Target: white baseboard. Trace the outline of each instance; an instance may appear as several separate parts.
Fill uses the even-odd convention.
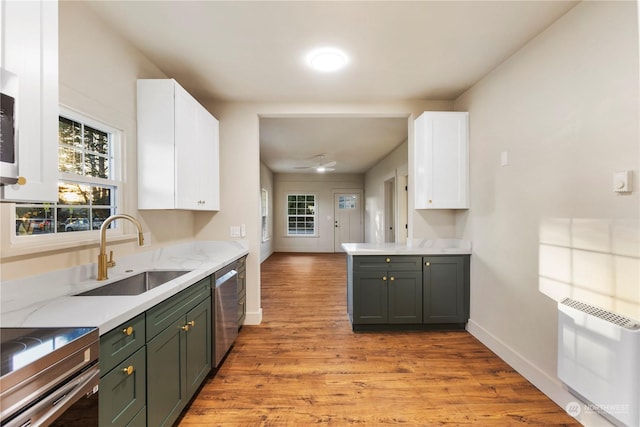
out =
[[[552,377],[537,367],[498,338],[472,320],[468,320],[467,331],[497,355],[559,406],[564,410],[569,404],[577,402],[581,408],[586,408],[586,405],[566,390],[560,380],[556,376]],[[609,427],[613,425],[593,411],[582,411],[575,417],[579,422],[588,427]]]
[[[243,325],[257,325],[261,324],[262,320],[262,310],[261,308],[256,312],[247,312],[245,318]]]

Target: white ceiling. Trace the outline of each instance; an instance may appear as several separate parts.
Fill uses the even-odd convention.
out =
[[[199,100],[291,102],[364,102],[408,100],[453,100],[575,5],[576,1],[208,1],[175,1],[92,1],[86,3],[116,30],[124,35],[167,75],[174,78]],[[378,119],[335,117],[261,119],[261,159],[275,172],[299,172],[296,166],[319,153],[337,161],[336,171],[361,173],[407,138],[406,118]],[[305,65],[305,55],[313,48],[332,46],[343,49],[349,56],[348,68],[338,73],[318,74]]]

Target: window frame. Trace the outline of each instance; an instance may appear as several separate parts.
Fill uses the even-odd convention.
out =
[[[123,153],[123,147],[124,131],[115,126],[63,105],[59,105],[58,122],[60,117],[80,123],[110,135],[110,148],[109,169],[111,178],[109,179],[57,171],[57,182],[76,183],[93,186],[113,187],[114,194],[110,205],[115,213],[123,212],[123,172],[125,168]],[[39,251],[55,250],[61,247],[75,246],[77,244],[85,244],[96,241],[99,237],[100,229],[93,229],[70,232],[58,232],[38,234],[20,235],[16,234],[16,209],[21,205],[40,206],[44,203],[11,203],[9,228],[10,244],[12,248],[32,248],[37,245]],[[117,240],[124,236],[124,227],[118,226],[119,221],[114,221],[107,231],[108,235]],[[57,205],[58,201],[51,203],[53,210]],[[60,146],[58,137],[57,155]]]
[[[313,238],[318,237],[318,197],[316,193],[308,192],[287,192],[285,195],[285,219],[284,217],[285,225],[285,236],[295,238]],[[289,215],[289,196],[295,196],[297,197],[302,196],[306,197],[310,196],[314,196],[314,204],[313,215],[303,214],[297,214]],[[313,217],[313,234],[294,234],[290,233],[289,222],[290,217]]]

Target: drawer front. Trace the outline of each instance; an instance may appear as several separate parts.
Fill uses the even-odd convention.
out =
[[[100,379],[99,412],[100,426],[127,426],[140,412],[146,406],[146,347],[143,347],[117,366],[110,372]]]
[[[198,282],[185,290],[161,303],[153,307],[146,312],[146,327],[147,341],[149,341],[167,327],[186,314],[186,312],[196,306],[202,301],[211,295],[211,278],[208,277]]]
[[[129,321],[122,324],[100,337],[100,368],[102,375],[106,374],[123,360],[132,354],[145,344],[146,339],[145,314],[143,313]]]
[[[385,270],[402,271],[422,271],[422,257],[418,256],[408,256],[396,255],[382,256],[376,255],[374,256],[354,256],[353,264],[354,271],[378,270],[387,271]]]

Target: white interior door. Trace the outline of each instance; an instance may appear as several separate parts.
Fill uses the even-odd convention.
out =
[[[334,193],[334,252],[343,252],[342,243],[363,243],[363,221],[362,194],[358,192],[352,193]]]

